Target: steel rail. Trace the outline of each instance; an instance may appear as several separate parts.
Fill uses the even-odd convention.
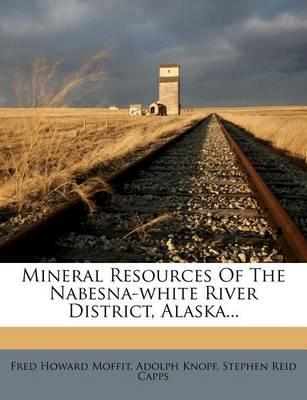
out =
[[[48,245],[57,234],[62,233],[77,225],[80,217],[89,210],[80,198],[73,198],[66,203],[52,210],[38,221],[29,226],[23,227],[9,238],[0,243],[0,262],[25,262],[32,261],[37,249],[41,250],[48,249]],[[107,183],[112,187],[118,189],[124,183],[128,181],[138,174],[140,170],[147,167],[167,150],[173,146],[182,139],[203,122],[210,117],[210,114],[157,148],[152,150],[120,171],[113,174],[107,179]],[[93,197],[99,195],[98,186],[93,189]],[[105,192],[100,192],[104,198],[100,199],[101,203],[106,197]]]
[[[290,262],[307,262],[307,242],[295,224],[286,212],[279,201],[272,192],[251,163],[225,127],[223,123],[223,119],[218,115],[214,114],[218,122],[232,149],[236,155],[242,167],[247,173],[255,195],[257,199],[263,208],[265,214],[274,230],[274,237],[283,250],[286,258]]]

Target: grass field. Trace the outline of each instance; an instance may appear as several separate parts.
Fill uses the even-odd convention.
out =
[[[71,197],[76,192],[82,196],[80,189],[76,184],[76,175],[85,173],[98,165],[105,165],[120,159],[138,149],[143,148],[163,137],[170,136],[189,126],[198,119],[212,112],[216,112],[225,118],[243,127],[257,137],[269,142],[275,147],[307,161],[307,107],[261,107],[255,108],[189,109],[184,111],[180,117],[129,117],[127,110],[111,111],[104,109],[42,108],[31,109],[31,108],[0,109],[0,207],[10,206],[20,210],[32,206],[47,205],[55,199],[61,201]]]
[[[248,108],[216,109],[215,111],[223,117],[244,128],[256,137],[269,142],[274,147],[280,150],[284,150],[291,155],[307,162],[307,107],[300,106],[294,107],[270,107]]]
[[[162,138],[167,138],[190,126],[205,113],[196,112],[174,117],[129,117],[127,109],[116,111],[98,108],[89,109],[69,108],[76,99],[84,98],[97,89],[107,76],[103,63],[110,56],[109,51],[103,51],[96,54],[69,74],[62,72],[62,61],[51,62],[43,56],[35,57],[30,68],[26,70],[17,69],[12,81],[12,88],[15,95],[17,108],[0,108],[0,208],[8,207],[22,214],[24,210],[46,208],[70,198],[77,193],[86,201],[92,185],[96,187],[98,182],[101,186],[106,184],[100,179],[93,177],[83,184],[77,184],[78,176],[91,176],[90,172],[97,167],[112,164],[137,150],[143,149]]]
[[[135,150],[145,147],[161,138],[172,135],[194,123],[204,112],[182,116],[168,117],[130,117],[126,110],[112,112],[102,109],[52,109],[0,109],[0,207],[10,206],[20,210],[32,206],[46,205],[56,198],[62,201],[70,197],[76,192],[82,196],[81,189],[76,185],[75,178],[78,174],[83,174],[97,166],[107,164],[122,158]]]

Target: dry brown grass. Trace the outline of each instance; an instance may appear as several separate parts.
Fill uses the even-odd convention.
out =
[[[36,108],[53,107],[68,107],[71,101],[72,94],[75,101],[78,96],[77,91],[82,88],[79,99],[97,88],[97,84],[105,79],[107,75],[104,66],[104,61],[109,55],[111,51],[101,51],[89,59],[79,68],[69,74],[63,74],[61,71],[63,60],[58,60],[52,63],[44,56],[38,56],[33,59],[32,66],[30,73],[18,68],[15,71],[13,79],[13,85],[18,107]]]
[[[75,178],[77,174],[84,173],[99,165],[103,165],[120,159],[137,149],[145,147],[160,138],[170,136],[194,123],[201,116],[171,117],[131,117],[125,112],[106,113],[105,109],[100,111],[89,109],[84,110],[64,109],[53,110],[33,109],[27,109],[24,114],[21,109],[11,110],[2,109],[0,113],[0,207],[13,206],[19,209],[31,206],[45,205],[55,198],[63,199],[71,197],[73,193],[77,192]]]
[[[134,234],[135,233],[137,233],[140,239],[140,240],[145,241],[148,231],[154,226],[155,226],[172,218],[171,214],[167,213],[165,213],[147,222],[143,222],[140,218],[141,217],[137,217],[137,225],[134,229],[124,236],[123,236],[122,240]]]
[[[87,95],[90,91],[99,89],[99,82],[106,78],[104,63],[110,52],[103,51],[97,54],[69,75],[61,73],[61,61],[50,63],[43,57],[38,57],[33,61],[31,69],[27,72],[17,70],[13,82],[18,106],[25,108],[0,109],[0,207],[11,206],[18,210],[50,205],[54,201],[62,201],[77,193],[92,208],[88,195],[99,182],[94,178],[82,185],[77,185],[76,176],[87,172],[100,165],[108,164],[124,157],[135,150],[145,147],[160,138],[174,134],[193,123],[197,116],[155,118],[151,117],[141,117],[133,118],[129,116],[127,110],[112,112],[102,109],[79,109],[67,108],[71,101]],[[101,180],[99,186],[105,186]]]
[[[288,107],[252,108],[224,109],[216,110],[222,117],[231,121],[249,131],[256,137],[269,142],[275,148],[286,151],[293,156],[307,161],[307,107],[298,106],[296,107]]]

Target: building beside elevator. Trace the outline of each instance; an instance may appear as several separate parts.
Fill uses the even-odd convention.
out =
[[[149,108],[149,114],[154,115],[158,115],[162,116],[167,115],[167,111],[166,106],[162,104],[158,101],[153,103],[152,103]]]
[[[142,104],[131,104],[129,108],[129,115],[134,116],[140,116],[145,115],[145,112],[143,108]]]

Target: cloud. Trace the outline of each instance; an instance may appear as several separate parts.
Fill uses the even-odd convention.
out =
[[[261,75],[275,72],[287,74],[303,71],[307,71],[307,16],[288,13],[278,15],[271,19],[251,18],[236,32],[230,40],[231,44],[236,49],[238,56],[237,61],[243,64],[241,70],[253,75]]]
[[[0,75],[6,75],[16,64],[27,65],[35,54],[44,54],[52,60],[64,57],[66,73],[76,68],[97,51],[111,46],[114,50],[112,57],[108,60],[109,80],[104,87],[104,93],[91,100],[91,104],[96,100],[107,97],[109,102],[125,106],[131,102],[149,103],[157,97],[158,64],[165,62],[178,62],[182,64],[182,100],[185,105],[218,105],[234,103],[247,104],[266,102],[264,103],[292,102],[297,94],[296,103],[307,103],[307,93],[301,89],[307,86],[307,0],[217,0],[167,0],[29,0],[0,0]]]
[[[0,19],[0,29],[3,36],[16,37],[32,37],[57,33],[73,29],[77,29],[81,24],[86,24],[94,13],[95,9],[93,4],[78,0],[46,0],[41,3],[41,11],[39,15],[17,11],[16,10]]]
[[[261,35],[272,34],[289,33],[303,31],[307,31],[307,17],[289,14],[290,13],[284,13],[286,14],[279,15],[272,20],[268,20],[262,19],[258,17],[249,19],[245,25],[245,29],[250,32],[261,34]]]
[[[7,100],[6,96],[0,96],[0,107],[4,107],[6,105],[7,101]]]

